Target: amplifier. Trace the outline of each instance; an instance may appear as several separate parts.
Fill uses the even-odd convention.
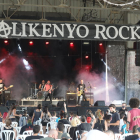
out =
[[[72,93],[73,94],[68,93],[70,94],[66,94],[67,103],[68,107],[69,105],[72,106],[70,105],[75,106],[76,106],[77,102],[77,94],[75,93],[76,94]]]

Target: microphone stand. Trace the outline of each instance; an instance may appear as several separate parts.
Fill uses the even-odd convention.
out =
[[[92,107],[91,102],[91,84],[88,82],[90,90],[90,104]]]

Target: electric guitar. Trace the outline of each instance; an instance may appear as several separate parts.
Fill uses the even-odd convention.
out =
[[[5,91],[5,89],[1,89],[0,92],[0,94],[4,93],[2,92]],[[14,87],[12,86],[14,85],[10,85],[10,86],[6,88],[8,89]]]
[[[84,92],[85,91],[81,90],[77,92],[77,96],[81,96]]]

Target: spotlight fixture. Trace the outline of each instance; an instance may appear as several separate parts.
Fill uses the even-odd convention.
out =
[[[8,40],[4,40],[4,44],[7,45],[8,44]]]
[[[72,42],[70,42],[70,47],[74,47],[74,43]]]
[[[34,44],[33,41],[29,41],[29,45],[32,46]]]

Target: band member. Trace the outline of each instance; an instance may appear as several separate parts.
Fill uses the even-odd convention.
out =
[[[42,92],[44,90],[45,84],[45,80],[42,80],[42,82],[39,86],[39,88]]]
[[[79,105],[79,101],[82,94],[83,97],[83,101],[85,99],[86,102],[85,91],[87,91],[84,83],[83,84],[83,80],[81,80],[79,85],[77,86],[77,90],[78,94],[81,93],[80,97],[79,95],[78,98],[78,103]]]
[[[46,84],[45,83],[44,91],[46,91],[45,96],[45,102],[46,100],[48,97],[48,95],[52,104],[52,95],[51,94],[52,86],[49,80],[48,80]]]
[[[0,104],[1,104],[5,105],[5,93],[6,92],[2,91],[1,90],[7,90],[7,89],[4,83],[3,82],[2,78],[0,78],[0,90],[1,92],[0,93],[0,100],[1,100]]]

